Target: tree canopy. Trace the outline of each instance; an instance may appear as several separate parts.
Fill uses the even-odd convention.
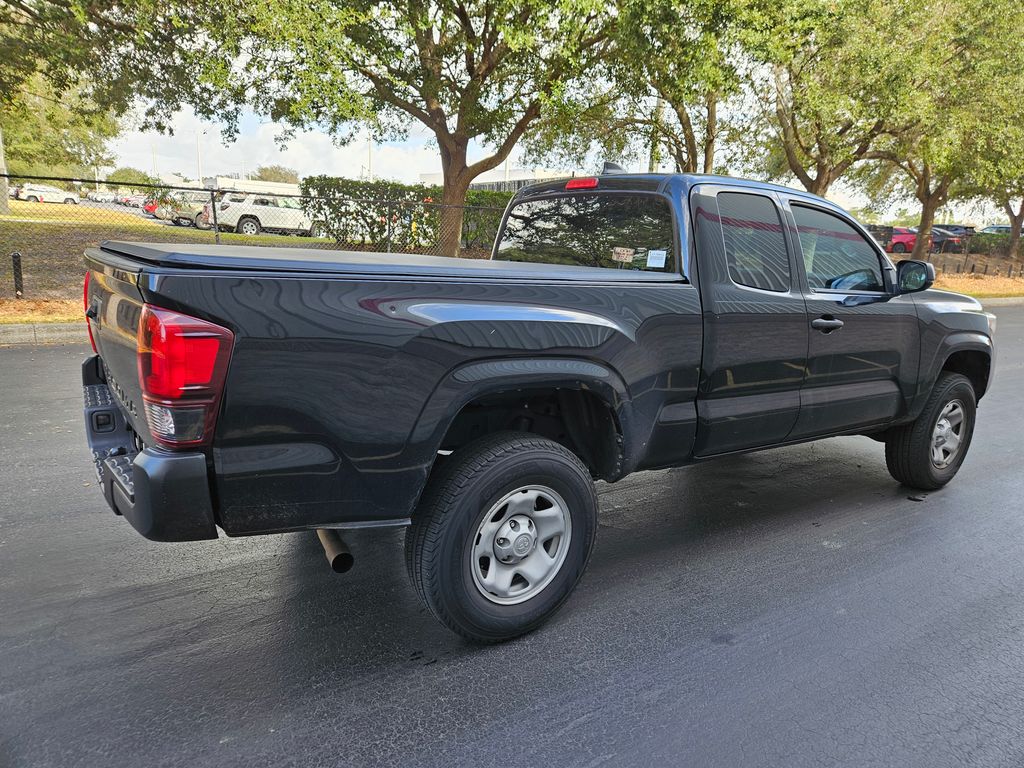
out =
[[[255,180],[283,183],[298,184],[300,179],[298,172],[294,169],[280,165],[269,165],[267,166],[261,166],[252,174],[251,178]]]

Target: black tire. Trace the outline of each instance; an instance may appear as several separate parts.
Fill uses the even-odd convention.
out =
[[[76,205],[77,201],[73,198],[67,198],[64,200],[64,204],[69,205]]]
[[[251,236],[259,235],[262,230],[260,223],[255,217],[249,216],[245,216],[239,220],[236,226],[236,232],[239,234],[245,234]],[[255,230],[253,231],[245,232],[244,230],[248,225]]]
[[[212,228],[212,225],[204,221],[201,213],[197,213],[194,217],[191,222],[197,229],[202,230],[208,230]]]
[[[556,442],[528,433],[504,432],[481,438],[453,453],[432,477],[406,536],[406,560],[413,585],[432,614],[450,629],[468,639],[485,644],[510,640],[534,629],[551,617],[570,595],[586,567],[596,536],[598,503],[589,471],[573,453]],[[539,486],[554,491],[565,503],[570,525],[564,558],[545,585],[523,602],[499,605],[486,596],[475,581],[473,547],[478,544],[478,531],[488,517],[493,521],[492,508],[506,496],[525,486]],[[511,519],[512,513],[508,507],[501,519]]]
[[[960,374],[945,372],[940,375],[924,408],[916,420],[909,424],[891,429],[886,436],[886,461],[888,469],[893,478],[907,486],[923,490],[934,490],[942,487],[954,477],[962,464],[970,446],[976,418],[976,398],[974,389],[969,379]],[[932,450],[937,424],[947,406],[956,402],[961,403],[963,413],[959,447],[955,455],[946,466],[938,466],[932,457]]]
[[[37,196],[33,195],[28,195],[30,196],[26,197],[26,201],[35,203],[39,202],[39,198]]]
[[[905,253],[907,249],[905,243],[896,243],[893,247],[893,252],[898,253]]]

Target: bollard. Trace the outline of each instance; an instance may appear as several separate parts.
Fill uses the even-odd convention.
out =
[[[16,251],[11,254],[15,296],[18,299],[23,298],[24,290],[22,264],[22,257],[20,253]]]

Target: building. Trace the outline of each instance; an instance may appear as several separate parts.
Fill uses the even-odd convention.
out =
[[[213,189],[287,196],[298,196],[301,188],[296,184],[263,181],[239,178],[235,175],[227,176],[204,177],[202,186]]]
[[[470,186],[470,189],[513,192],[527,185],[550,179],[569,177],[573,175],[573,171],[543,169],[535,169],[502,167],[488,171],[478,176]],[[421,183],[430,186],[443,186],[443,173],[426,173],[420,175]]]

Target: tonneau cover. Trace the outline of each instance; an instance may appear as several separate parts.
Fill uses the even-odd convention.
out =
[[[680,275],[652,272],[478,259],[454,258],[417,254],[399,254],[302,248],[229,245],[103,241],[99,249],[110,254],[164,267],[172,268],[341,274],[451,278],[554,279],[609,282],[618,281],[664,282],[681,280]]]

